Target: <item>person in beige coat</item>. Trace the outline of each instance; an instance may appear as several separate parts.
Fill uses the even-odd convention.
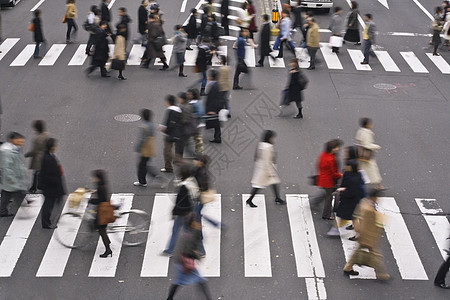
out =
[[[219,85],[219,90],[222,95],[223,99],[225,99],[225,105],[226,109],[230,111],[230,98],[231,82],[231,78],[230,76],[231,72],[231,68],[227,63],[227,57],[224,55],[220,55],[219,59],[220,59],[221,66],[218,69],[218,79],[217,81]]]
[[[360,129],[357,131],[355,139],[356,139],[358,145],[362,146],[363,148],[368,149],[374,152],[382,148],[374,142],[374,134],[372,130],[373,125],[373,121],[369,118],[362,118],[360,121]],[[381,189],[384,187],[381,184],[382,179],[379,170],[376,160],[373,154],[368,161],[360,160],[359,165],[362,170],[364,170],[370,182],[368,183]]]
[[[259,141],[255,156],[255,163],[253,177],[251,181],[252,187],[251,197],[246,202],[246,204],[253,208],[257,207],[252,201],[258,190],[268,186],[272,186],[276,198],[275,199],[276,204],[285,204],[285,201],[280,198],[279,187],[280,180],[278,174],[275,163],[275,157],[274,144],[276,133],[270,130],[267,130],[263,132],[261,143]]]
[[[120,61],[120,65],[117,69],[119,72],[118,78],[121,80],[125,80],[128,79],[123,76],[122,72],[125,68],[126,58],[126,40],[125,36],[127,31],[127,28],[125,24],[119,24],[117,28],[118,28],[118,31],[115,40],[115,46],[113,54],[112,59]]]
[[[45,122],[41,120],[36,120],[32,122],[32,126],[35,131],[37,135],[32,141],[32,147],[29,152],[27,152],[24,156],[28,158],[29,156],[31,159],[29,169],[33,170],[33,180],[32,185],[29,190],[30,193],[35,193],[37,190],[38,182],[37,177],[38,179],[38,174],[41,168],[41,164],[42,158],[46,149],[46,145],[49,135],[46,131]]]
[[[315,62],[317,50],[319,49],[320,38],[319,33],[319,27],[315,21],[313,17],[309,17],[308,16],[307,21],[309,28],[307,32],[306,42],[308,53],[310,57],[310,66],[306,69],[311,70],[315,69]]]

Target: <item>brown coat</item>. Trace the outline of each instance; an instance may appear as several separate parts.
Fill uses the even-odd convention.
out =
[[[230,66],[226,65],[227,66],[222,66],[218,68],[218,78],[219,90],[222,92],[231,90],[231,83],[230,76],[231,70]]]
[[[361,246],[365,248],[374,249],[377,247],[378,241],[381,234],[382,226],[383,228],[381,213],[377,212],[374,206],[372,201],[367,199],[362,199],[356,209],[353,215],[355,219],[353,223],[356,231],[360,234],[358,241]]]
[[[152,41],[163,34],[163,30],[162,26],[159,21],[155,21],[153,22],[149,22],[148,27],[148,32],[147,36],[148,40],[148,44],[146,56],[146,59],[163,58],[165,58],[164,54],[162,49],[156,49],[153,44]]]
[[[48,137],[49,139],[49,134],[46,132],[44,132],[39,134],[33,139],[32,143],[32,147],[30,151],[25,154],[25,157],[31,157],[30,167],[29,168],[37,171],[41,169],[41,166],[42,158],[46,149],[46,144]]]
[[[122,35],[117,35],[115,39],[115,46],[112,59],[122,60],[126,60],[125,41],[125,37]]]
[[[320,39],[319,32],[319,27],[315,22],[314,24],[310,26],[307,32],[307,39],[306,37],[307,45],[308,47],[317,48],[319,48]]]

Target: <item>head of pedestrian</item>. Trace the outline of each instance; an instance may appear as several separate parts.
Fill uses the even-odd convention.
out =
[[[180,104],[186,104],[188,102],[187,93],[183,92],[180,92],[178,95],[178,100]]]
[[[118,10],[118,15],[121,16],[125,16],[127,13],[127,9],[124,7],[120,7]]]
[[[107,4],[111,1],[109,0],[102,0],[104,4],[105,3]]]
[[[210,160],[209,156],[205,154],[198,154],[194,159],[194,165],[198,167],[205,167],[209,164]]]
[[[372,119],[365,117],[366,118],[361,118],[360,121],[360,127],[368,129],[371,129],[373,125],[373,123]]]
[[[12,144],[18,147],[22,147],[24,145],[25,141],[25,137],[21,134],[17,132],[10,132],[8,135],[8,141]]]
[[[183,26],[179,24],[178,24],[174,26],[174,30],[176,31],[180,31],[179,32],[183,31]]]
[[[194,175],[193,169],[192,165],[188,164],[182,164],[179,169],[178,174],[181,181],[184,181],[190,177]]]
[[[345,172],[356,173],[358,172],[358,160],[356,159],[351,159],[347,161],[345,166],[344,169]]]
[[[191,14],[195,16],[199,15],[198,14],[197,9],[193,8],[191,10]]]
[[[40,9],[36,9],[34,12],[34,15],[36,18],[41,16],[41,10]]]
[[[108,22],[104,21],[102,21],[99,23],[99,27],[104,30],[108,28]]]
[[[240,32],[240,35],[245,38],[249,36],[249,30],[245,28],[242,28]]]
[[[307,19],[307,23],[310,25],[314,24],[315,23],[315,19],[312,17],[308,17]]]
[[[369,14],[365,14],[364,17],[365,22],[370,22],[368,21],[372,20],[372,14],[368,13]]]
[[[41,120],[34,120],[32,124],[32,128],[39,134],[44,132],[45,130],[45,122]]]
[[[55,153],[56,152],[57,144],[57,140],[54,138],[48,138],[46,144],[46,148],[47,152],[51,153]]]
[[[296,70],[298,71],[300,69],[297,58],[292,58],[289,64],[289,70],[292,71]]]
[[[282,18],[289,17],[290,15],[290,14],[289,10],[285,9],[283,9],[282,12]]]
[[[266,23],[264,22],[269,22],[269,15],[267,14],[263,14],[262,17],[263,22]]]
[[[357,9],[358,7],[358,3],[355,1],[351,1],[351,9]]]
[[[275,131],[269,130],[265,130],[262,135],[261,137],[261,141],[267,143],[274,144],[275,142],[276,135]]]
[[[227,65],[227,59],[226,55],[220,55],[219,60],[220,58],[220,62],[223,66]]]
[[[210,69],[208,73],[208,81],[216,81],[218,76],[218,72],[214,69]]]
[[[143,121],[148,122],[152,121],[152,118],[153,114],[151,110],[149,109],[141,109],[140,111],[141,119],[142,117]]]
[[[198,89],[194,88],[189,88],[187,92],[187,96],[189,100],[199,99],[200,95],[200,93]]]
[[[75,0],[67,0],[67,2],[65,3],[70,4],[74,4],[75,2]]]
[[[243,10],[247,10],[249,5],[248,4],[247,2],[243,2],[241,6],[241,7]]]
[[[90,13],[91,12],[95,14],[96,10],[98,9],[97,5],[91,5],[90,9]]]
[[[340,149],[340,145],[336,140],[332,140],[325,143],[324,150],[326,153],[331,154],[337,153]]]
[[[176,97],[173,95],[167,95],[165,99],[165,102],[167,107],[174,106],[176,102]]]
[[[142,0],[141,3],[142,6],[146,8],[148,5],[148,0]]]
[[[96,169],[98,170],[93,170],[91,173],[91,177],[93,182],[97,183],[100,185],[106,185],[107,182],[106,173],[105,171],[101,169]]]
[[[334,9],[335,14],[337,14],[338,15],[342,13],[342,8],[338,6],[337,5]]]
[[[150,13],[149,16],[149,21],[151,22],[155,22],[157,20],[155,14],[154,13]]]

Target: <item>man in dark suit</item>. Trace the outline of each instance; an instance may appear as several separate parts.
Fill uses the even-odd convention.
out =
[[[221,12],[221,24],[224,29],[224,33],[227,37],[229,34],[229,25],[228,21],[229,9],[229,0],[222,0],[221,5],[220,14]]]
[[[140,37],[141,44],[143,47],[146,43],[146,33],[148,21],[148,9],[147,11],[148,1],[146,0],[142,0],[140,7],[139,5],[138,14],[138,31],[141,36]]]
[[[107,32],[107,28],[108,24],[104,21],[100,21],[100,27],[96,33],[95,42],[95,48],[94,53],[92,57],[91,65],[86,71],[87,77],[91,73],[98,67],[100,68],[102,78],[103,77],[111,77],[107,73],[105,65],[109,57],[109,49],[107,37],[111,35]]]
[[[108,7],[110,0],[103,0],[102,4],[101,5],[101,21],[106,21],[107,23],[111,22],[111,15],[110,11]]]
[[[221,109],[225,108],[225,100],[223,97],[223,93],[220,92],[220,87],[217,81],[218,75],[217,71],[213,69],[209,70],[208,78],[209,82],[206,101],[205,104],[205,111],[207,115],[217,115]],[[214,139],[209,141],[212,143],[221,143],[221,132],[220,123],[217,118],[217,123],[215,120],[210,122],[207,121],[207,128],[214,128],[215,132],[214,133]],[[209,125],[208,123],[213,124]]]
[[[55,153],[57,146],[57,141],[53,138],[49,138],[47,141],[47,149],[42,160],[41,169],[39,175],[39,186],[43,193],[45,199],[42,208],[41,219],[42,227],[46,229],[53,229],[57,226],[51,223],[51,215],[55,203],[60,203],[64,194],[65,196],[65,190],[63,180],[63,171],[55,155]]]
[[[264,23],[260,34],[260,42],[259,40],[260,48],[260,58],[256,66],[257,67],[263,67],[264,63],[265,57],[270,55],[271,50],[270,43],[270,27],[269,16],[265,13],[262,18]]]

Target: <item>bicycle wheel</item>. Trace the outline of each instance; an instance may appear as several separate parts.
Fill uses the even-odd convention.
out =
[[[74,249],[79,248],[86,246],[89,242],[90,237],[92,237],[93,233],[92,223],[86,220],[83,220],[83,216],[81,214],[70,212],[61,215],[57,225],[58,226],[55,231],[55,236],[58,241],[59,242],[66,247]]]
[[[120,232],[124,232],[122,244],[126,246],[137,246],[145,243],[147,238],[149,225],[149,215],[145,211],[133,209],[126,212],[121,213],[116,225],[111,225],[109,228],[109,232],[113,233],[113,236],[115,236]],[[127,223],[122,225],[120,222],[123,217],[127,217]]]

